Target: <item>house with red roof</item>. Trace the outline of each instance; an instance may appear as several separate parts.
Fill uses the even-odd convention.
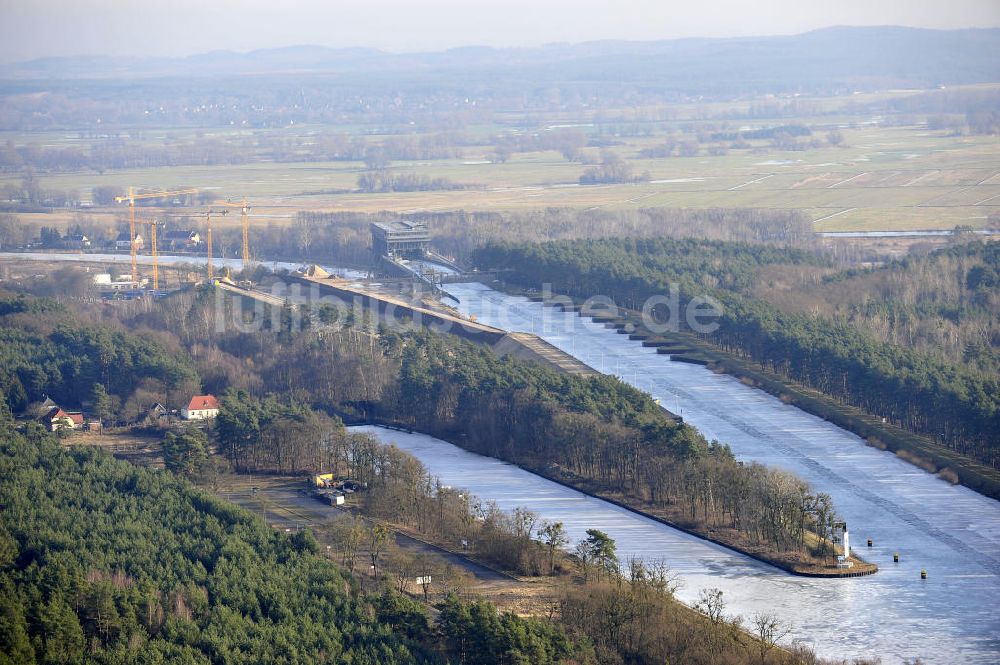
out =
[[[53,406],[39,419],[50,431],[55,432],[62,429],[67,429],[74,430],[83,428],[84,424],[84,418],[82,412],[78,411],[66,411],[57,406]]]
[[[181,410],[181,415],[184,420],[201,420],[214,418],[218,415],[219,409],[219,403],[215,396],[210,395],[199,395],[192,397],[187,406]]]

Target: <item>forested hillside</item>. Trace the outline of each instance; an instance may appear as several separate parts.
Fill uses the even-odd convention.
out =
[[[911,256],[878,268],[854,269],[830,274],[809,270],[789,271],[787,266],[760,271],[751,295],[764,299],[785,311],[797,313],[816,313],[849,323],[879,341],[908,347],[981,372],[1000,375],[1000,243],[973,242],[946,247],[925,256]]]
[[[291,537],[276,533],[246,511],[196,491],[167,474],[137,468],[93,450],[64,451],[48,436],[34,428],[26,435],[15,434],[5,424],[0,447],[0,503],[3,507],[2,555],[3,587],[0,615],[8,662],[128,662],[313,662],[396,663],[435,662],[425,649],[392,631],[388,623],[373,618],[373,606],[331,565],[317,556],[315,541],[304,532]]]
[[[344,663],[379,665],[398,663],[570,663],[578,649],[555,624],[500,613],[486,601],[470,603],[449,596],[442,605],[442,621],[433,628],[424,607],[388,589],[371,595],[317,552],[319,547],[309,532],[277,533],[249,512],[197,490],[169,474],[136,467],[92,449],[63,450],[51,435],[32,425],[21,435],[5,417],[0,425],[0,662],[7,663]],[[588,662],[585,650],[575,662]]]
[[[858,290],[862,294],[853,319],[834,311],[826,316],[819,313],[830,304],[785,309],[762,297],[769,284],[797,271],[814,272],[824,268],[822,260],[803,252],[752,245],[698,241],[641,241],[612,239],[516,245],[492,245],[477,252],[477,261],[482,267],[505,266],[514,270],[509,280],[533,288],[549,282],[553,290],[582,298],[607,294],[625,307],[639,307],[650,296],[666,294],[671,283],[679,285],[682,301],[708,293],[725,305],[719,328],[708,339],[735,354],[911,430],[934,437],[944,445],[994,467],[1000,466],[1000,380],[993,368],[996,351],[994,328],[996,301],[989,286],[995,279],[997,260],[996,242],[946,250],[943,257],[929,257],[926,262],[958,262],[965,267],[959,271],[961,299],[943,303],[921,295],[893,300],[891,288]],[[890,312],[904,311],[914,319],[942,317],[958,321],[971,318],[984,324],[981,337],[964,352],[963,361],[887,335],[875,336],[862,311],[880,308]],[[905,278],[907,266],[889,266],[868,279],[913,286],[920,276]],[[835,288],[837,278],[831,278],[816,293]],[[987,357],[986,363],[963,362],[966,357]],[[781,303],[783,294],[775,293],[770,299]]]
[[[157,401],[177,406],[199,390],[200,381],[189,357],[172,353],[156,340],[107,327],[81,325],[75,315],[54,301],[0,294],[0,388],[6,401],[15,412],[48,396],[68,408],[79,407],[82,401],[103,402],[97,415],[105,417],[115,414],[121,405],[135,413]]]

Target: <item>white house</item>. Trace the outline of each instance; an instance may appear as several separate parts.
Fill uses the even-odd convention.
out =
[[[197,231],[191,230],[170,230],[163,233],[162,243],[164,247],[173,250],[191,250],[197,247],[201,241],[201,236]]]
[[[115,242],[115,250],[130,250],[130,246],[129,233],[127,232],[120,233]],[[143,249],[144,245],[144,242],[141,234],[136,234],[134,241],[135,246],[137,250]]]
[[[219,409],[219,404],[217,399],[212,395],[199,395],[192,398],[187,406],[181,410],[181,415],[184,420],[201,420],[214,418],[218,415]]]
[[[83,249],[88,248],[92,245],[90,240],[85,234],[68,234],[61,239],[62,247],[68,249]]]

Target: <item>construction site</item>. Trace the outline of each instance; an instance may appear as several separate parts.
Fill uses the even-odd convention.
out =
[[[249,271],[261,261],[254,261],[250,244],[251,204],[245,197],[239,200],[216,200],[191,210],[185,205],[177,212],[177,205],[203,191],[196,188],[150,191],[129,187],[126,193],[113,199],[116,203],[126,205],[128,232],[121,231],[115,240],[101,247],[82,233],[67,233],[53,241],[42,238],[36,247],[71,250],[84,262],[89,254],[101,262],[106,262],[102,249],[120,253],[128,250],[129,272],[103,273],[95,283],[117,300],[162,295],[161,266],[176,265],[188,257],[190,264],[202,265],[202,281],[238,284],[234,276],[238,272],[244,277],[242,286],[249,286]],[[371,259],[364,271],[368,277],[394,279],[422,283],[434,291],[443,279],[462,275],[463,269],[446,257],[437,254],[430,249],[431,233],[424,222],[392,221],[371,224]],[[239,211],[240,248],[238,261],[226,256],[228,247],[219,248],[214,238],[213,222],[218,225],[219,219]]]
[[[212,203],[209,207],[180,216],[180,223],[169,224],[170,217],[163,208],[156,207],[156,201],[169,201],[200,192],[195,188],[166,191],[139,192],[135,187],[129,187],[125,195],[115,197],[115,202],[126,204],[128,209],[128,234],[120,234],[113,247],[117,251],[128,249],[130,270],[127,274],[99,273],[93,281],[107,299],[133,299],[147,296],[156,297],[165,294],[161,287],[161,256],[175,259],[179,256],[204,257],[204,280],[211,283],[218,278],[232,281],[231,268],[227,265],[217,276],[215,267],[217,259],[213,241],[213,218],[228,215],[232,209],[239,209],[242,241],[240,268],[245,274],[251,266],[249,235],[250,204],[245,198],[240,201],[219,200]],[[67,248],[84,250],[91,247],[89,240],[83,237],[86,244],[77,248],[67,244]],[[148,238],[148,259],[140,262],[140,252],[146,248]],[[190,227],[191,218],[203,219],[204,223]],[[140,272],[140,263],[150,266],[148,275]],[[142,214],[136,211],[142,204]]]
[[[422,221],[381,221],[370,224],[370,261],[364,270],[333,268],[289,262],[266,261],[253,255],[251,244],[252,204],[248,199],[212,201],[204,206],[177,206],[200,191],[196,188],[146,191],[133,187],[114,199],[128,208],[128,232],[119,234],[112,253],[103,253],[100,247],[76,245],[88,238],[73,238],[68,252],[39,254],[28,252],[23,255],[53,262],[70,261],[84,265],[90,275],[91,287],[106,302],[165,297],[179,290],[210,284],[228,296],[244,301],[246,307],[281,308],[288,305],[309,309],[318,301],[344,312],[353,311],[356,320],[373,317],[392,326],[426,327],[447,332],[491,348],[497,353],[541,364],[556,371],[582,375],[595,374],[593,369],[532,333],[507,330],[483,324],[457,311],[458,301],[447,292],[447,283],[494,280],[493,274],[468,271],[430,248],[432,229]],[[214,225],[231,213],[239,212],[240,257],[227,257],[214,240]]]

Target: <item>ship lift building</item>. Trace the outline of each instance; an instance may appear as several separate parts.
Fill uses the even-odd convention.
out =
[[[391,221],[389,222],[379,222],[371,224],[372,244],[373,252],[376,257],[387,257],[391,259],[402,258],[421,258],[426,255],[431,237],[427,226],[424,222],[402,221]]]

